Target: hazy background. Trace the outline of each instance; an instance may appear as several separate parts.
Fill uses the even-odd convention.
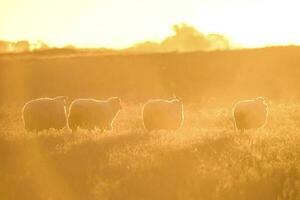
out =
[[[176,51],[180,52],[193,51],[199,51],[226,50],[236,48],[225,36],[218,34],[205,34],[200,32],[193,26],[187,24],[181,23],[183,24],[176,24],[172,26],[173,32],[172,34],[164,39],[160,42],[147,41],[134,44],[127,48],[117,50],[115,48],[114,51],[123,52],[169,52]],[[50,49],[54,49],[58,47],[50,46],[44,42],[40,40],[32,42],[25,40],[20,41],[0,41],[0,53],[19,53],[33,51],[42,51]],[[101,48],[80,48],[81,50],[85,49],[87,51],[97,51],[101,50],[112,51],[113,49]],[[73,45],[66,45],[62,48],[73,49],[77,48]]]
[[[237,45],[245,47],[259,47],[269,45],[299,44],[300,29],[297,25],[300,15],[298,11],[298,2],[291,0],[284,1],[262,0],[192,0],[178,1],[166,0],[162,1],[158,0],[88,0],[82,1],[62,0],[26,0],[22,1],[14,0],[1,0],[0,5],[1,9],[0,16],[0,39],[10,41],[28,40],[32,42],[40,40],[52,46],[64,46],[70,44],[80,47],[126,48],[134,44],[148,40],[158,42],[172,34],[171,26],[183,22],[193,25],[196,29],[205,34],[218,33],[226,36]]]

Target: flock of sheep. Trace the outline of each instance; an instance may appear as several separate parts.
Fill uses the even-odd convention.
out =
[[[51,129],[51,128],[59,130],[65,127],[69,127],[72,131],[76,131],[78,128],[90,130],[99,129],[102,131],[107,130],[112,130],[113,126],[113,122],[122,108],[120,98],[116,97],[112,97],[106,100],[86,99],[76,99],[71,103],[67,113],[66,104],[66,98],[62,96],[54,98],[41,98],[29,101],[23,106],[22,115],[25,128],[28,131],[39,131]],[[171,100],[164,100],[160,99],[150,100],[144,104],[142,111],[143,121],[145,129],[149,131],[160,130],[177,130],[182,126],[184,118],[183,102],[175,98]],[[254,99],[241,101],[235,104],[232,111],[236,129],[242,132],[247,129],[258,128],[262,127],[266,122],[268,114],[268,106],[264,98],[259,97]]]

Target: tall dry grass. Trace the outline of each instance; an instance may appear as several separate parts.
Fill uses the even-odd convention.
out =
[[[272,105],[267,126],[255,131],[249,131],[242,135],[233,131],[230,107],[214,108],[204,108],[198,105],[185,105],[185,123],[181,130],[174,132],[160,131],[156,133],[147,133],[143,130],[139,105],[126,105],[116,121],[116,126],[114,131],[101,134],[96,131],[90,132],[82,130],[77,133],[72,133],[68,130],[56,131],[52,130],[39,133],[26,133],[23,129],[20,114],[21,106],[15,105],[0,106],[0,199],[6,200],[11,199],[49,200],[90,199],[139,200],[144,199],[181,200],[205,200],[258,199],[267,200],[300,199],[300,106],[295,103]]]

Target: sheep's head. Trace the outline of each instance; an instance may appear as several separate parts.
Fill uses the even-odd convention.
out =
[[[122,108],[121,101],[119,97],[112,97],[107,100],[110,102],[114,109],[119,110],[123,109]]]
[[[255,99],[255,100],[261,102],[265,102],[267,100],[263,97],[258,97],[256,98]]]
[[[254,99],[256,103],[256,106],[261,108],[267,111],[269,106],[269,102],[266,98],[262,97],[258,97]]]
[[[257,103],[263,104],[267,106],[269,105],[269,103],[268,99],[267,99],[264,97],[258,97],[254,99]]]
[[[63,102],[63,103],[65,106],[68,98],[67,96],[66,96],[58,96],[54,98],[54,100]]]
[[[170,101],[172,104],[173,105],[177,108],[178,112],[182,112],[183,104],[181,100],[179,99],[174,99]]]
[[[171,103],[181,105],[182,104],[182,100],[177,98],[175,98],[168,101]]]

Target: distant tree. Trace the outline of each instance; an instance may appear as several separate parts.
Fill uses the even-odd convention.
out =
[[[145,42],[136,44],[129,48],[128,50],[132,51],[143,52],[157,52],[161,51],[160,44],[159,44],[155,42],[147,41]]]
[[[222,50],[231,48],[230,47],[230,42],[225,36],[218,34],[209,34],[207,37],[207,38],[210,42],[212,44],[211,46],[211,50],[217,49]]]
[[[77,48],[73,45],[69,44],[63,47],[65,49],[75,49]]]
[[[0,41],[0,53],[5,53],[9,51],[9,42],[5,41]]]
[[[197,30],[196,27],[187,24],[181,23],[183,24],[176,24],[172,27],[175,34],[166,38],[162,42],[156,43],[158,42],[149,42],[151,41],[136,44],[127,50],[137,51],[144,52],[142,51],[149,52],[168,52],[177,51],[181,52],[188,51],[201,51],[222,50],[229,49],[231,45],[229,40],[225,36],[218,34],[211,34],[207,35]]]
[[[49,46],[47,44],[40,40],[38,40],[35,44],[35,49],[40,50],[44,50],[49,49]]]
[[[195,27],[185,24],[178,24],[173,26],[173,29],[175,33],[176,34],[172,36],[165,39],[162,43],[162,47],[166,50],[189,51],[202,50],[209,50],[210,48],[211,43],[207,39],[205,35],[198,31]]]
[[[15,52],[26,52],[30,51],[30,43],[28,41],[24,40],[20,41],[19,41],[15,43],[14,48]]]

